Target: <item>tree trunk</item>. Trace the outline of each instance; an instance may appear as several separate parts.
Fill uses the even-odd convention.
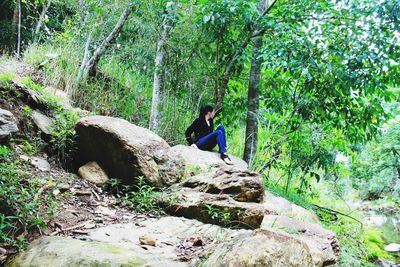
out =
[[[166,53],[165,47],[165,43],[168,33],[169,26],[168,25],[166,19],[164,19],[161,32],[158,39],[157,44],[157,49],[155,61],[155,68],[154,75],[153,90],[151,112],[150,117],[149,128],[154,131],[157,131],[158,127],[159,127],[163,104],[164,100],[165,90],[164,70],[163,66]]]
[[[37,25],[35,30],[34,37],[34,42],[35,44],[38,40],[38,36],[44,20],[46,13],[50,6],[52,1],[50,0],[48,0],[47,4],[44,4],[43,7],[42,11],[39,17]]]
[[[248,100],[247,120],[246,129],[245,146],[243,159],[248,163],[251,164],[254,158],[257,149],[258,141],[258,126],[259,104],[260,87],[261,67],[262,62],[260,56],[263,43],[262,37],[257,37],[254,41],[252,52],[252,62],[249,77]]]
[[[244,41],[241,44],[232,56],[231,56],[227,66],[222,76],[220,89],[217,96],[215,100],[215,109],[217,113],[221,112],[222,110],[224,97],[226,93],[227,86],[229,82],[232,69],[239,57],[253,38],[259,37],[265,34],[267,28],[261,28],[254,31],[251,31]],[[274,0],[265,8],[264,8],[260,15],[255,22],[257,24],[259,19],[260,19],[269,13],[269,12],[273,7],[278,0]],[[260,0],[258,7],[265,7],[266,1],[264,0]]]
[[[17,48],[16,52],[17,58],[20,58],[21,39],[21,0],[18,0],[17,2],[18,14],[18,18],[17,35]]]
[[[84,57],[83,57],[80,68],[79,70],[77,79],[78,83],[79,83],[83,75],[85,70],[85,66],[87,63],[89,55],[89,48],[91,40],[91,33],[90,31],[87,35],[87,39],[85,45]]]
[[[130,4],[124,11],[120,17],[120,18],[116,25],[112,31],[107,37],[100,45],[95,51],[93,55],[89,60],[86,66],[86,70],[87,69],[90,76],[95,76],[97,72],[97,65],[101,57],[109,46],[112,41],[114,41],[119,34],[124,24],[132,11],[132,8]]]

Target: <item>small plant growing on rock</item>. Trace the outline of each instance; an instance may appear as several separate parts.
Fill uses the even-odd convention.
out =
[[[140,176],[139,178],[138,176],[138,181],[137,185],[134,185],[134,187],[135,191],[130,192],[128,195],[128,199],[138,211],[146,212],[153,211],[159,211],[159,208],[157,204],[158,196],[158,192],[155,191],[155,188],[149,185],[145,182],[144,177]]]
[[[219,209],[214,207],[215,206],[208,204],[203,205],[205,206],[209,217],[211,218],[211,220],[215,221],[221,224],[225,227],[226,227],[232,224],[232,222],[231,213],[228,211],[223,211]]]

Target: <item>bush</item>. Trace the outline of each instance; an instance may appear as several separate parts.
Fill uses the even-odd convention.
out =
[[[56,206],[56,199],[51,193],[42,195],[40,189],[47,184],[52,182],[43,177],[36,176],[32,176],[24,165],[8,147],[4,146],[0,146],[0,242],[5,246],[12,246],[22,250],[28,242],[26,242],[29,232],[45,228],[47,221],[53,213]]]

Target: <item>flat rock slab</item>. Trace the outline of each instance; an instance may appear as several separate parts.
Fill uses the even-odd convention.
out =
[[[260,226],[264,216],[268,211],[263,208],[262,204],[249,202],[240,202],[233,199],[230,195],[224,194],[213,194],[201,192],[188,188],[181,188],[176,191],[172,190],[162,198],[162,203],[169,213],[176,216],[180,216],[191,219],[196,219],[206,223],[210,223],[225,226],[234,226],[244,228],[249,228],[254,229]]]
[[[167,259],[160,255],[156,255],[149,253],[145,250],[140,248],[131,248],[109,243],[93,241],[83,241],[70,238],[58,237],[42,237],[33,242],[25,252],[21,253],[5,266],[20,267],[31,266],[52,267],[56,266],[61,267],[99,266],[121,267],[124,266],[186,266],[188,265]]]
[[[253,266],[295,267],[314,266],[308,247],[305,243],[289,235],[277,233],[265,230],[259,230],[248,234],[244,234],[222,243],[215,248],[213,252],[202,265],[204,267],[227,266]]]
[[[243,202],[262,202],[264,194],[264,183],[262,178],[257,173],[244,170],[237,170],[219,169],[213,173],[199,175],[191,177],[182,184],[182,186],[194,189],[196,191],[214,194],[229,194],[235,200]]]
[[[189,172],[196,174],[207,172],[214,168],[224,168],[228,166],[220,157],[220,154],[216,152],[203,151],[199,149],[188,146],[182,145],[177,145],[173,147],[172,146],[172,150],[178,153],[183,156]],[[248,170],[248,164],[241,159],[230,155],[230,157],[233,162],[234,163],[232,167],[236,169],[243,170]]]
[[[202,223],[196,220],[191,220],[184,218],[166,216],[161,218],[144,218],[143,221],[133,223],[115,224],[92,230],[86,235],[81,237],[96,241],[112,243],[120,246],[139,249],[139,251],[146,251],[155,255],[159,255],[174,262],[179,263],[179,261],[184,260],[186,265],[194,266],[201,256],[209,253],[213,248],[215,244],[231,239],[240,234],[252,232],[249,230],[235,230],[224,228],[214,225]],[[155,241],[155,245],[140,244],[144,236],[149,240]],[[169,266],[175,266],[174,264]]]
[[[183,158],[171,149],[169,145],[160,137],[146,129],[132,124],[125,120],[121,119],[104,116],[91,116],[80,119],[76,125],[78,151],[76,161],[80,166],[90,161],[96,161],[101,165],[110,177],[118,178],[127,184],[133,184],[136,182],[135,178],[139,176],[143,176],[146,182],[154,186],[159,187],[171,185],[178,182],[183,178],[185,170],[185,164]]]
[[[2,139],[13,133],[18,132],[17,121],[16,119],[11,112],[3,109],[0,109],[0,139]]]

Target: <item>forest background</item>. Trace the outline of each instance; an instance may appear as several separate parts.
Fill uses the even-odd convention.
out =
[[[12,55],[44,72],[42,83],[65,91],[76,106],[99,114],[119,117],[154,131],[172,145],[185,144],[184,130],[197,117],[200,106],[214,104],[219,113],[215,120],[227,128],[229,152],[246,160],[252,169],[263,175],[267,188],[309,208],[323,206],[348,214],[353,212],[347,202],[372,200],[399,203],[400,185],[399,71],[400,45],[400,30],[399,25],[400,1],[392,0],[317,1],[293,0],[270,1],[220,0],[154,1],[96,0],[46,0],[24,1],[5,0],[0,3],[0,48],[4,60]],[[364,265],[378,257],[390,257],[368,242],[368,232],[347,218],[321,213],[321,218],[344,239],[341,262]],[[365,239],[365,244],[358,244],[358,235]]]

